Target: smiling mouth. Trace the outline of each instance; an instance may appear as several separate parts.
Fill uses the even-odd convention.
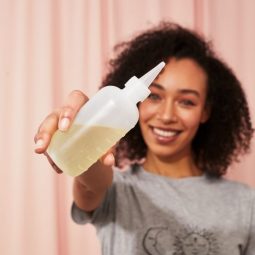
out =
[[[153,134],[159,142],[163,142],[165,143],[174,141],[178,136],[181,132],[182,131],[176,130],[169,130],[153,127],[151,127],[152,132]]]

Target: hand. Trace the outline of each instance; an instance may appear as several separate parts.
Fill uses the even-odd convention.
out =
[[[78,112],[83,105],[88,101],[88,97],[80,91],[75,90],[70,93],[64,106],[56,109],[50,114],[46,117],[39,127],[38,131],[34,138],[35,144],[36,142],[35,152],[39,154],[45,154],[45,155],[52,166],[57,173],[62,173],[61,169],[56,166],[49,156],[46,151],[50,143],[52,137],[56,130],[58,129],[62,131],[67,131]]]
[[[49,156],[46,151],[50,143],[52,137],[56,130],[58,129],[62,131],[67,131],[82,106],[88,101],[88,97],[80,91],[74,90],[68,96],[66,104],[62,107],[55,109],[52,113],[47,116],[41,124],[35,136],[34,140],[36,144],[35,152],[39,154],[44,154],[53,168],[57,173],[62,173],[62,170],[58,168]],[[115,161],[113,154],[113,147],[105,154],[100,158],[100,162],[107,166],[113,166]]]

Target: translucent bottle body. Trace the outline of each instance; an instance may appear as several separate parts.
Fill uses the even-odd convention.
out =
[[[60,132],[62,131],[57,131],[52,140],[48,153],[53,154],[53,158],[54,162],[57,162],[58,167],[71,176],[75,176],[87,169],[111,147],[126,134],[126,130],[118,129],[102,126],[88,126],[84,125],[74,124],[66,133]],[[57,153],[51,152],[52,148],[61,148]],[[75,135],[76,137],[76,141],[72,140]],[[72,142],[68,143],[67,140]]]
[[[138,110],[135,104],[127,98],[121,89],[111,86],[107,86],[99,91],[79,112],[74,122],[68,131],[64,132],[58,130],[53,136],[47,152],[54,162],[62,171],[71,176],[76,176],[85,171],[103,155],[110,148],[116,144],[128,131],[134,127],[138,119]]]

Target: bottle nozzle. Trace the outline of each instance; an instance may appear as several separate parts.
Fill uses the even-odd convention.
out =
[[[143,101],[151,92],[148,87],[158,75],[165,65],[165,64],[166,63],[162,62],[156,66],[148,72],[145,74],[139,79],[135,76],[132,77],[126,82],[125,87],[125,93],[132,101],[136,103],[140,101]]]
[[[165,64],[163,61],[161,62],[156,66],[148,72],[141,77],[140,78],[139,80],[146,86],[149,87],[150,85],[160,72],[163,68],[165,65]]]

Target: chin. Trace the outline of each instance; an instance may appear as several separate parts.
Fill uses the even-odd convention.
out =
[[[152,148],[151,153],[154,155],[159,158],[160,158],[164,160],[168,160],[172,158],[175,158],[179,153],[175,151],[171,151],[162,149],[153,149]]]
[[[171,148],[162,146],[158,146],[156,145],[154,146],[150,146],[150,150],[152,154],[165,161],[174,160],[176,160],[186,156],[191,155],[191,152],[190,147],[180,148]]]

